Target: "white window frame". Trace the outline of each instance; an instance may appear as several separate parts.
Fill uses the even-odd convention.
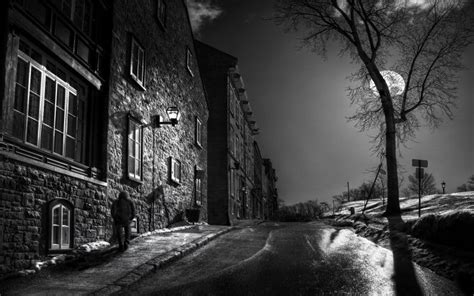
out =
[[[195,142],[198,147],[202,148],[202,129],[203,129],[202,125],[202,121],[196,115],[195,120]]]
[[[175,158],[171,157],[170,158],[170,180],[175,183],[178,184],[180,184],[182,179],[182,171],[181,162]]]
[[[198,172],[199,170],[196,166],[195,170],[194,187],[195,190],[194,191],[195,203],[197,206],[201,206],[202,204],[203,186],[202,181],[203,181],[201,176],[198,176]]]
[[[135,37],[131,36],[130,54],[129,61],[129,73],[131,78],[136,82],[143,88],[145,88],[145,52],[142,46],[138,42]],[[137,53],[138,57],[136,57],[136,75],[134,72],[135,54],[134,56],[135,48],[137,49]]]
[[[24,143],[63,157],[76,161],[80,163],[84,163],[84,146],[81,147],[82,155],[78,160],[76,156],[77,151],[75,149],[72,157],[67,156],[67,139],[70,138],[77,144],[83,145],[87,134],[84,124],[85,118],[79,118],[79,114],[72,114],[70,109],[69,102],[70,96],[75,96],[77,101],[76,104],[79,104],[78,91],[72,86],[50,71],[43,65],[38,62],[22,51],[18,50],[17,58],[26,64],[27,70],[26,100],[25,113],[12,107],[12,113],[24,117],[24,124],[23,137],[19,139],[17,135],[13,135]],[[35,95],[39,95],[38,118],[31,117],[29,113],[30,104],[32,71],[34,69],[40,73],[40,93]],[[53,107],[53,126],[44,123],[44,110],[46,98],[46,87],[47,79],[53,81],[55,88]],[[52,149],[43,148],[42,136],[44,127],[52,129],[51,144]],[[28,141],[28,126],[31,119],[37,123],[35,143]],[[57,101],[59,86],[64,90],[64,107],[58,107]],[[75,128],[74,135],[69,135],[69,117],[75,117]],[[63,121],[61,125],[62,131],[57,128],[57,114],[59,108],[63,112]],[[60,151],[56,150],[56,139],[57,133],[62,134],[61,148]],[[83,131],[83,135],[82,139],[78,139],[78,129],[81,124]],[[43,63],[49,58],[41,52],[41,58]],[[87,93],[83,100],[84,106],[87,104]],[[15,88],[18,83],[15,77]],[[31,44],[25,42],[30,48]],[[16,93],[13,99],[16,100]],[[11,134],[16,134],[13,130]],[[13,125],[12,129],[16,128]]]
[[[189,47],[186,47],[186,67],[189,74],[193,77],[194,77],[194,73],[193,70],[194,66],[193,59],[193,55]]]
[[[72,214],[70,209],[63,204],[59,203],[51,208],[50,216],[51,214],[50,233],[50,250],[63,250],[71,248]],[[59,236],[59,242],[55,244],[54,237],[54,232],[55,228],[58,228]],[[59,223],[55,223],[54,218],[54,213],[57,208],[59,211]],[[64,214],[67,214],[67,224],[63,224],[64,220]],[[63,232],[65,229],[66,233]]]
[[[127,176],[131,179],[137,181],[141,181],[143,173],[142,171],[143,165],[143,127],[141,123],[137,120],[130,116],[128,117],[127,140]],[[131,162],[133,163],[133,167],[131,166]],[[131,147],[135,148],[132,151]]]

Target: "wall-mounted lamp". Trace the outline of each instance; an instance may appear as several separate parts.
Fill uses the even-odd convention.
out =
[[[160,125],[165,125],[170,124],[174,126],[179,123],[178,122],[181,116],[181,114],[178,108],[173,106],[174,107],[171,107],[167,108],[166,112],[169,119],[169,121],[162,121],[160,115],[153,115],[151,119],[151,123],[150,125],[154,128],[158,128],[162,126]]]

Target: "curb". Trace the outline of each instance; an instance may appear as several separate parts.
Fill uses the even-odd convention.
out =
[[[224,229],[215,233],[211,233],[186,244],[171,250],[154,258],[130,271],[128,274],[108,285],[96,291],[90,293],[87,295],[111,295],[119,292],[124,288],[126,288],[137,282],[145,276],[152,272],[155,272],[159,269],[167,266],[188,254],[205,245],[214,239],[237,228],[233,226],[226,229]]]

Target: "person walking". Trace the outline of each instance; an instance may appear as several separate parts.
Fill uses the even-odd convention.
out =
[[[130,224],[135,216],[135,208],[133,203],[129,196],[128,192],[124,191],[121,191],[117,199],[112,203],[111,210],[111,214],[114,222],[114,226],[115,232],[119,245],[119,251],[125,251],[128,247],[130,236]]]

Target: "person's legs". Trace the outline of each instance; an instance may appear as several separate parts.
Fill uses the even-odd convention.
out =
[[[125,249],[129,248],[128,247],[129,242],[130,238],[130,234],[131,230],[130,223],[127,223],[124,225],[123,226],[125,230],[124,245]]]
[[[116,223],[115,225],[116,229],[116,233],[119,246],[119,250],[123,250],[124,248],[123,228],[123,227],[120,223]]]

